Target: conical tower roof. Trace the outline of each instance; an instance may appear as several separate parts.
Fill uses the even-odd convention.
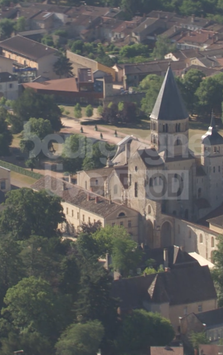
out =
[[[167,71],[159,93],[157,99],[150,117],[154,119],[168,121],[185,119],[189,116],[183,102],[182,98],[176,83],[171,67],[169,66]]]

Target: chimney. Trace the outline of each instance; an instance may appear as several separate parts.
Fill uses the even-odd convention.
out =
[[[72,183],[72,179],[70,174],[68,177],[68,182],[71,183]]]
[[[98,196],[95,196],[95,204],[99,203],[98,202]]]
[[[168,257],[168,249],[166,248],[164,248],[163,251],[164,267],[164,269],[168,268],[169,264]]]
[[[127,143],[125,145],[125,164],[128,164],[128,160],[130,155],[130,145],[131,144]]]

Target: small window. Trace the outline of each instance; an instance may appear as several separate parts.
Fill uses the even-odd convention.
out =
[[[217,147],[215,145],[214,150],[215,154],[217,151]]]
[[[12,87],[13,89],[13,84],[11,82],[9,85],[10,90]]]
[[[135,171],[137,172],[138,171],[138,167],[136,165],[135,167]]]
[[[198,312],[202,312],[202,305],[198,305]]]
[[[124,212],[120,212],[122,213],[119,213],[118,217],[125,217],[125,213]]]
[[[98,184],[98,180],[96,178],[95,183],[97,186]]]
[[[152,188],[153,184],[153,178],[150,178],[149,181],[149,186],[151,186]]]
[[[85,215],[82,215],[82,220],[84,223],[85,219]]]
[[[213,167],[213,173],[215,173],[215,167]]]
[[[90,221],[90,217],[88,217],[88,223],[92,222]]]
[[[151,206],[149,204],[148,209],[148,214],[151,214]]]
[[[199,242],[202,243],[203,243],[203,235],[201,233],[199,237]]]
[[[218,167],[218,172],[222,171],[221,170],[221,167],[219,165]]]
[[[115,223],[112,223],[112,227],[116,226],[115,225]]]
[[[87,189],[87,181],[85,181],[85,189]]]
[[[211,238],[211,247],[212,247],[216,246],[214,245],[215,243],[213,235]]]
[[[117,183],[115,186],[114,184],[113,192],[114,190],[114,194],[115,196],[118,192],[118,188]]]
[[[138,197],[138,184],[139,183],[135,182],[135,197]]]
[[[131,220],[128,220],[128,228],[131,228],[132,224],[131,226]]]
[[[66,208],[66,214],[68,214],[68,208]]]
[[[5,190],[6,188],[6,182],[5,181],[1,181],[1,190]]]
[[[120,222],[120,226],[123,226],[123,222]]]
[[[79,219],[80,215],[78,211],[77,214],[77,219]]]
[[[74,215],[74,211],[72,209],[72,218]]]

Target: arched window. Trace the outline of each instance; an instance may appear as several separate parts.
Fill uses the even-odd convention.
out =
[[[119,217],[125,217],[126,216],[124,212],[120,212],[118,216]]]
[[[211,247],[214,247],[215,245],[214,246],[215,242],[213,235],[211,238]]]
[[[203,235],[201,233],[199,237],[199,242],[202,243],[203,243]]]
[[[148,214],[151,214],[151,206],[149,204],[148,209]]]

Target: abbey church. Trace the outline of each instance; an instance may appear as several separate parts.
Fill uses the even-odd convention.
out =
[[[152,247],[167,246],[176,242],[181,223],[176,227],[176,221],[183,222],[189,227],[185,229],[186,234],[193,224],[195,229],[199,229],[199,221],[220,206],[223,200],[223,138],[217,131],[213,114],[208,130],[204,136],[200,137],[201,154],[196,156],[189,146],[189,117],[176,84],[171,67],[168,69],[151,115],[151,134],[150,142],[141,141],[131,136],[125,138],[119,143],[116,154],[111,161],[108,157],[107,166],[103,169],[88,171],[82,171],[78,173],[77,184],[98,194],[104,196],[112,201],[120,203],[139,212],[139,221],[138,230],[140,241],[145,243]],[[213,229],[210,234],[216,234]]]

